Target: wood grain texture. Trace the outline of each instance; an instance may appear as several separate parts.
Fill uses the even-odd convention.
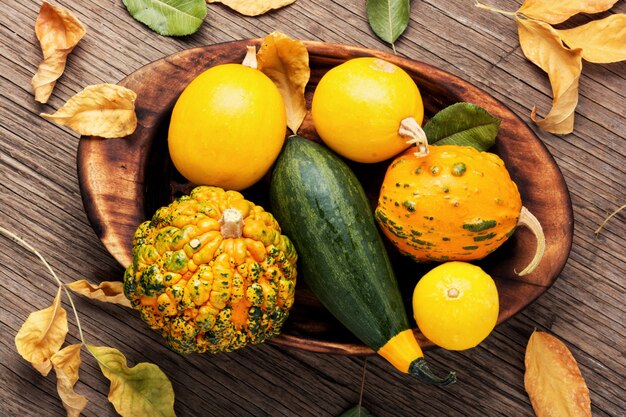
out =
[[[369,357],[363,404],[377,416],[533,416],[532,409],[523,388],[523,351],[533,328],[546,330],[563,340],[572,351],[589,386],[594,416],[621,416],[626,408],[626,393],[624,387],[626,341],[624,283],[626,268],[626,216],[622,213],[611,220],[597,238],[592,232],[608,214],[626,201],[626,109],[626,64],[584,65],[574,134],[559,137],[541,132],[529,121],[530,108],[535,104],[545,116],[552,98],[546,75],[526,60],[519,48],[514,21],[507,17],[476,9],[471,1],[413,1],[408,31],[395,43],[399,54],[450,72],[489,92],[529,124],[556,160],[570,191],[574,213],[574,241],[568,262],[554,285],[522,313],[497,327],[490,337],[476,348],[465,352],[429,351],[429,361],[434,370],[457,369],[460,382],[443,390],[425,386],[393,371],[381,358]],[[71,9],[87,27],[87,35],[75,49],[48,105],[35,104],[29,82],[41,58],[33,28],[40,1],[4,0],[0,36],[0,224],[18,233],[39,249],[64,281],[84,278],[96,281],[122,278],[123,270],[99,242],[84,213],[76,170],[78,136],[37,116],[42,111],[51,112],[88,84],[119,81],[144,65],[181,50],[228,41],[261,37],[275,29],[301,39],[340,43],[389,51],[368,29],[364,0],[296,1],[293,5],[257,18],[245,18],[218,4],[210,5],[206,22],[197,34],[183,38],[163,38],[132,19],[119,0],[63,0],[56,3]],[[176,409],[178,416],[337,416],[357,402],[363,358],[295,351],[268,344],[228,355],[183,357],[168,351],[161,339],[130,310],[76,298],[88,342],[121,348],[132,364],[143,361],[158,363],[171,379],[177,396]],[[56,289],[42,264],[8,240],[0,237],[0,287],[3,297],[0,309],[0,416],[64,416],[53,377],[43,378],[16,354],[13,338],[30,312],[50,305]],[[115,416],[115,411],[106,399],[107,382],[86,352],[77,389],[90,400],[84,416]],[[512,11],[521,1],[492,0],[491,5]],[[560,26],[571,27],[597,17],[581,15]],[[611,12],[599,14],[626,13],[626,2],[618,2]],[[77,330],[70,316],[70,343],[76,343]]]
[[[261,39],[224,43],[182,51],[146,65],[122,80],[120,84],[138,93],[136,108],[139,121],[137,130],[128,137],[113,141],[95,137],[82,137],[78,150],[78,178],[87,216],[106,248],[126,268],[132,261],[132,240],[135,229],[158,209],[194,188],[174,168],[167,150],[167,134],[172,108],[184,88],[199,74],[216,65],[243,61],[247,45],[260,46]],[[571,247],[573,229],[572,206],[564,179],[555,162],[536,135],[513,113],[487,93],[451,74],[420,62],[399,57],[380,51],[335,44],[306,41],[312,76],[304,94],[309,104],[319,81],[329,69],[350,59],[363,56],[376,56],[403,67],[419,86],[426,111],[426,117],[430,117],[446,106],[463,101],[479,105],[502,120],[496,146],[492,149],[502,157],[519,188],[524,205],[543,223],[547,249],[538,269],[528,276],[520,277],[513,271],[522,269],[533,257],[536,243],[531,234],[521,229],[506,245],[479,263],[495,280],[499,290],[500,302],[499,323],[509,319],[537,298],[551,286],[564,266]],[[332,317],[303,284],[307,276],[300,276],[295,304],[280,336],[270,340],[273,344],[318,352],[349,354],[372,354],[372,350],[362,344]],[[403,257],[389,244],[389,251],[405,302],[409,306],[415,282],[433,265],[417,265]],[[351,164],[369,196],[372,209],[376,206],[380,188],[389,160],[378,164]],[[268,204],[268,181],[263,180],[242,193],[247,198],[271,210]],[[321,140],[316,132],[309,112],[299,132],[301,136],[317,141]],[[428,349],[433,346],[414,326],[420,345]],[[542,166],[542,170],[533,170],[534,166]]]

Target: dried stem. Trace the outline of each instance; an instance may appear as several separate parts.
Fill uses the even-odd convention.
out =
[[[537,242],[537,245],[534,256],[530,263],[517,275],[523,276],[533,272],[539,264],[545,252],[546,242],[542,227],[537,219],[526,207],[522,207],[519,219],[518,220],[518,225],[524,226],[528,227],[535,237]]]
[[[0,234],[4,235],[25,249],[36,255],[46,267],[59,285],[59,291],[62,287],[66,294],[74,314],[81,342],[85,344],[83,333],[78,314],[69,291],[63,283],[58,277],[45,259],[36,249],[13,233],[0,226]]]
[[[625,204],[613,211],[601,224],[594,232],[596,235],[597,236],[609,220],[616,215],[625,208],[626,208],[626,204]]]
[[[512,12],[506,11],[489,6],[481,4],[478,0],[475,1],[475,6],[479,8],[485,9],[490,11],[499,13],[505,15],[512,16],[516,16],[516,12]]]

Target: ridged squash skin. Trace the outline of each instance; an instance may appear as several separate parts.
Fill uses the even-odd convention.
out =
[[[494,153],[480,152],[471,147],[446,145],[429,147],[429,154],[425,157],[415,157],[412,148],[394,160],[388,169],[382,185],[375,216],[384,233],[401,252],[417,261],[477,260],[483,258],[504,243],[515,230],[522,206],[521,198],[516,184],[512,181],[503,161]]]
[[[272,215],[244,198],[237,191],[225,191],[221,188],[201,186],[195,188],[192,192],[157,210],[152,219],[141,224],[133,236],[133,261],[124,274],[124,293],[148,324],[163,335],[171,348],[179,353],[232,351],[250,344],[260,343],[278,334],[294,301],[297,255],[289,239],[281,233],[280,227]],[[226,212],[237,212],[241,218],[234,228],[227,230]]]
[[[355,175],[341,159],[322,145],[299,137],[290,137],[277,161],[271,180],[270,194],[272,211],[280,223],[285,233],[289,235],[298,252],[305,282],[325,307],[354,334],[370,347],[377,351],[394,336],[410,328],[393,270],[363,189]]]

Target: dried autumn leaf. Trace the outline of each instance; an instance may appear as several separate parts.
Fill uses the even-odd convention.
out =
[[[47,375],[52,367],[50,359],[54,354],[58,352],[62,345],[68,332],[67,314],[65,310],[61,305],[61,289],[60,287],[52,305],[48,308],[31,313],[16,335],[15,342],[18,353],[26,360],[30,362],[43,376]]]
[[[539,417],[574,417],[591,416],[591,409],[589,392],[575,359],[565,345],[554,337],[544,332],[535,331],[531,336],[526,349],[525,362],[525,388],[530,398],[535,414]]]
[[[586,0],[526,0],[518,10],[527,17],[537,19],[552,24],[557,24],[562,22],[579,13],[585,13],[590,14],[602,12],[610,9],[618,0],[593,0],[595,1]]]
[[[564,47],[556,30],[546,23],[531,19],[516,16],[521,48],[527,58],[548,73],[553,94],[552,108],[544,120],[537,121],[535,107],[530,117],[544,130],[556,134],[567,134],[573,131],[575,110],[578,100],[578,85],[582,68],[581,49],[569,49]]]
[[[86,32],[85,28],[71,12],[67,10],[44,1],[35,24],[35,31],[41,47],[44,58],[31,82],[35,93],[35,100],[42,103],[47,103],[57,81],[64,71],[68,56]]]
[[[127,307],[131,307],[129,300],[125,296],[123,290],[123,283],[119,281],[102,281],[99,285],[95,286],[84,280],[79,280],[66,285],[70,290],[89,298],[108,303],[115,303]]]
[[[108,398],[119,414],[123,417],[176,417],[173,407],[174,401],[174,392],[170,381],[157,365],[146,363],[140,363],[131,368],[127,367],[125,356],[115,348],[86,345],[87,348],[97,361],[105,377],[111,381],[110,391]]]
[[[41,114],[41,116],[62,126],[66,126],[82,135],[97,136],[105,138],[114,138],[123,137],[133,133],[136,128],[137,122],[134,105],[137,95],[131,90],[114,84],[100,84],[89,86],[69,99],[66,104],[53,114]]]
[[[611,63],[626,60],[626,14],[614,14],[603,19],[595,20],[583,25],[570,29],[557,31],[562,40],[571,48],[582,48],[582,58],[590,62],[597,63]]]
[[[286,109],[287,125],[295,135],[306,115],[306,103],[304,91],[310,77],[309,58],[307,48],[300,40],[294,40],[279,32],[274,32],[265,37],[257,55],[258,68],[276,84],[282,96]]]
[[[221,3],[227,6],[241,14],[248,16],[255,16],[263,14],[271,10],[280,8],[293,3],[297,0],[207,0],[208,3]]]
[[[83,396],[74,391],[74,386],[79,378],[78,372],[81,362],[80,354],[81,344],[74,344],[64,348],[52,356],[51,361],[57,377],[57,391],[67,412],[67,417],[78,417],[89,401]]]

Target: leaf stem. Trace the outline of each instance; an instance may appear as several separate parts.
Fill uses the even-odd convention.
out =
[[[512,16],[516,16],[517,12],[513,12],[505,11],[500,9],[485,5],[481,4],[478,0],[475,0],[475,6],[479,8],[485,9],[490,11],[499,13],[505,15]]]
[[[626,204],[623,205],[612,212],[600,225],[594,232],[597,236],[609,220],[620,212],[624,209],[626,208]]]
[[[45,259],[36,249],[13,233],[1,226],[0,227],[0,234],[1,234],[10,239],[25,249],[36,255],[46,267],[58,284],[59,288],[63,288],[67,296],[75,317],[77,327],[79,332],[79,336],[82,343],[85,344],[84,337],[77,310],[74,304],[69,291]]]
[[[367,363],[368,363],[367,359],[365,359],[363,367],[362,379],[361,384],[359,400],[358,404],[359,408],[359,412],[362,405],[362,401],[364,392],[365,380]]]

